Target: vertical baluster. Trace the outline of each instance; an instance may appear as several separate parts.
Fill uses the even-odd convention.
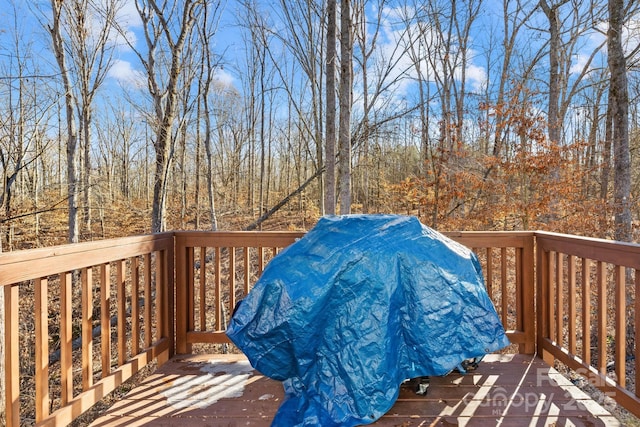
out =
[[[185,290],[187,301],[187,311],[186,315],[187,321],[187,332],[195,331],[195,293],[194,289],[195,285],[195,254],[193,246],[186,248],[186,261],[187,285]],[[158,275],[160,272],[160,257],[158,253],[156,257],[156,309],[160,301],[157,293],[159,286]],[[159,326],[158,319],[156,321],[156,325]]]
[[[116,289],[117,325],[117,335],[118,357],[118,366],[123,366],[127,358],[126,353],[126,291],[125,287],[126,283],[125,274],[126,264],[125,260],[116,261]]]
[[[601,261],[597,261],[598,303],[598,369],[601,374],[606,374],[606,366],[607,362],[606,358],[607,348],[607,304],[606,281],[606,264]]]
[[[492,258],[493,254],[491,246],[486,249],[486,285],[489,298],[493,301],[493,265]]]
[[[615,366],[617,378],[617,383],[626,388],[626,313],[625,276],[626,270],[624,266],[615,266],[615,357]]]
[[[133,355],[137,355],[140,351],[140,331],[139,302],[139,258],[135,256],[131,258],[131,313],[132,347],[132,351]]]
[[[35,296],[35,333],[36,337],[35,354],[35,376],[36,388],[35,392],[36,416],[36,422],[39,422],[49,415],[49,404],[50,400],[49,387],[49,345],[48,322],[48,279],[46,278],[39,278],[34,280]]]
[[[236,267],[235,260],[235,248],[230,246],[229,251],[229,303],[230,307],[229,316],[230,317],[235,307],[235,300],[236,302],[235,293],[235,271]]]
[[[563,295],[564,289],[563,285],[564,279],[564,270],[563,265],[564,255],[560,253],[556,253],[555,283],[556,291],[556,341],[559,346],[564,346],[563,339],[564,327],[564,304]]]
[[[20,426],[20,327],[20,293],[18,285],[10,285],[4,287],[5,344],[4,352],[5,374],[5,419],[7,426],[16,427]]]
[[[93,271],[91,267],[81,269],[81,284],[82,288],[81,301],[81,306],[82,318],[81,322],[82,340],[82,358],[81,362],[82,368],[82,383],[83,391],[88,390],[93,384],[93,290]]]
[[[507,277],[507,250],[504,246],[501,250],[501,288],[502,322],[505,328],[508,328],[508,296],[509,292],[507,286],[508,282]]]
[[[166,313],[168,306],[168,297],[166,287],[168,283],[168,270],[169,264],[167,250],[156,251],[156,317],[157,339],[169,337],[170,327]],[[193,300],[193,290],[191,290],[191,300]],[[191,264],[190,271],[193,271],[193,264]],[[193,279],[190,281],[192,289],[193,286]],[[159,363],[164,363],[165,359],[161,361],[159,358]],[[188,351],[192,351],[190,347]]]
[[[200,294],[199,296],[200,300],[199,304],[200,310],[200,331],[207,331],[206,318],[207,305],[206,302],[206,247],[200,247],[200,265],[199,286]]]
[[[258,277],[261,276],[264,269],[264,248],[259,246],[258,251]]]
[[[152,340],[152,308],[153,304],[152,291],[151,266],[151,253],[144,254],[144,313],[144,331],[145,329],[144,344],[146,350],[151,346]]]
[[[558,254],[552,251],[548,252],[548,269],[547,273],[548,295],[548,299],[546,303],[548,307],[548,319],[547,317],[549,332],[549,340],[555,340],[556,334],[556,324],[555,320],[556,314],[555,305],[556,299],[555,295],[556,289],[556,285],[554,281],[554,271],[557,264],[556,264],[555,260]]]
[[[216,331],[222,331],[222,319],[221,278],[221,252],[220,247],[215,247],[215,262],[214,266],[215,282],[215,319],[216,323],[215,328]]]
[[[576,280],[576,258],[573,254],[568,257],[568,290],[567,294],[568,310],[568,340],[569,350],[571,354],[576,354]]]
[[[591,260],[584,258],[582,260],[582,326],[582,356],[584,364],[591,365],[591,288],[590,284],[591,270]]]
[[[60,335],[61,357],[60,361],[61,377],[61,400],[63,406],[68,404],[73,398],[72,340],[72,314],[73,310],[72,301],[72,282],[73,280],[71,272],[66,272],[60,276],[60,290],[61,294],[60,299],[61,302],[60,307]]]
[[[111,324],[110,320],[111,316],[110,312],[111,302],[110,279],[110,264],[104,264],[100,266],[101,304],[101,351],[102,373],[102,379],[111,374]]]
[[[520,331],[525,331],[523,316],[524,317],[523,287],[523,248],[515,248],[516,266],[516,279],[516,329]]]
[[[175,287],[174,275],[175,269],[175,255],[172,247],[171,249],[165,249],[161,251],[162,263],[161,300],[161,314],[160,318],[161,324],[161,337],[168,338],[170,342],[174,343],[175,332],[175,318],[174,314],[175,300],[175,295],[174,291]],[[159,366],[168,361],[173,354],[173,348],[166,352],[161,352],[157,359]]]
[[[250,289],[250,278],[251,274],[250,269],[250,254],[249,247],[243,247],[244,265],[244,294],[245,296],[249,293]]]

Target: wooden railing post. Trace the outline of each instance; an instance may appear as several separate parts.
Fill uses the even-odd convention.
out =
[[[4,354],[5,370],[5,419],[7,427],[18,427],[20,424],[20,395],[19,381],[20,377],[19,336],[19,285],[4,286],[5,342]]]
[[[524,246],[521,251],[521,268],[522,272],[521,283],[522,300],[518,309],[522,314],[522,323],[521,327],[525,334],[525,343],[520,346],[519,352],[526,354],[534,354],[536,351],[536,338],[535,321],[536,317],[535,298],[535,239],[532,233],[525,241]]]
[[[164,268],[163,269],[165,277],[166,291],[163,299],[165,306],[165,314],[163,326],[163,333],[171,342],[168,357],[172,357],[175,353],[175,297],[175,235],[174,237],[174,244],[170,250],[171,251],[163,251],[165,258]],[[165,359],[160,358],[159,362],[162,363]]]
[[[178,236],[174,235],[175,267],[175,284],[176,294],[175,308],[174,312],[176,329],[175,334],[175,351],[179,354],[185,354],[191,352],[191,347],[187,342],[188,323],[187,318],[189,302],[189,293],[187,289],[193,281],[188,280],[189,273],[192,269],[187,267],[187,249],[184,244],[184,239]]]
[[[544,251],[540,245],[536,245],[536,323],[536,343],[538,355],[548,363],[552,364],[552,359],[549,359],[549,354],[544,351],[543,340],[549,337],[549,326],[548,321],[550,313],[549,300],[549,253]]]

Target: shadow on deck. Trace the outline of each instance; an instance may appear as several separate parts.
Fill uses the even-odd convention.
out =
[[[464,375],[453,373],[445,377],[432,378],[427,396],[416,395],[410,385],[403,386],[399,397],[394,406],[382,418],[370,425],[407,427],[416,426],[619,426],[619,421],[590,397],[539,358],[529,355],[517,354],[499,355],[487,355],[476,371]],[[279,382],[267,378],[254,371],[242,355],[192,355],[171,359],[90,426],[95,427],[138,426],[269,426],[274,415],[283,398],[283,389]]]

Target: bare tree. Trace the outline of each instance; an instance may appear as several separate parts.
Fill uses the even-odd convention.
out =
[[[62,27],[64,1],[60,0],[51,0],[53,17],[49,29],[52,39],[53,47],[59,69],[65,95],[65,109],[67,129],[67,145],[66,143],[68,206],[68,239],[70,243],[78,242],[79,236],[78,211],[78,199],[79,193],[78,189],[79,155],[77,147],[78,141],[78,125],[74,114],[78,106],[78,102],[74,93],[74,87],[70,70],[67,64],[67,56]]]
[[[207,165],[206,172],[207,192],[209,204],[209,217],[211,230],[215,231],[218,227],[217,221],[215,195],[214,180],[214,168],[213,159],[212,140],[211,136],[214,130],[212,127],[209,97],[214,74],[218,65],[214,58],[210,42],[217,28],[217,21],[219,14],[220,3],[218,2],[209,10],[210,5],[205,5],[202,24],[200,27],[200,36],[203,43],[203,59],[201,63],[199,83],[199,104],[202,108],[204,123],[204,144],[206,155]]]
[[[328,0],[327,5],[327,25],[326,29],[327,33],[326,41],[327,45],[326,52],[325,70],[326,76],[326,93],[325,98],[326,104],[325,113],[326,117],[325,132],[325,160],[326,168],[324,184],[324,212],[331,215],[336,214],[336,155],[335,151],[336,145],[336,65],[337,61],[336,38],[336,23],[337,15],[336,10],[337,4],[337,0]]]
[[[84,228],[91,234],[91,176],[92,162],[91,157],[94,102],[98,90],[102,85],[112,63],[114,44],[114,30],[113,25],[115,16],[121,5],[120,0],[111,0],[104,2],[90,2],[86,0],[75,0],[76,5],[66,2],[66,7],[73,8],[72,22],[67,25],[72,42],[70,47],[72,52],[71,58],[74,64],[78,82],[78,114],[80,126],[79,141],[84,150],[82,182],[84,213]]]
[[[307,82],[303,91],[297,90],[292,83],[293,79],[287,76],[287,72],[271,49],[267,50],[285,88],[289,102],[297,119],[301,121],[300,125],[306,140],[313,145],[308,149],[313,151],[315,172],[325,168],[326,145],[323,141],[323,122],[326,126],[327,117],[324,110],[327,101],[322,98],[327,95],[327,89],[323,87],[323,69],[326,77],[326,63],[328,57],[325,52],[325,42],[327,34],[324,23],[324,14],[321,2],[314,0],[302,0],[290,1],[280,0],[280,15],[286,30],[285,34],[274,33],[275,38],[283,44],[295,63],[299,65]],[[326,200],[325,183],[329,180],[328,176],[316,173],[318,187],[319,191],[318,206],[321,212],[329,212],[325,206]],[[337,6],[334,0],[326,6]]]
[[[339,110],[338,144],[339,150],[339,172],[340,176],[339,183],[340,214],[351,214],[351,126],[353,66],[352,60],[353,56],[353,32],[351,12],[351,2],[348,0],[341,0],[340,23],[340,77]]]
[[[389,10],[386,0],[376,0],[373,4],[368,0],[354,2],[354,65],[358,65],[358,69],[354,71],[354,80],[360,80],[353,85],[361,87],[361,95],[353,99],[354,110],[361,111],[361,117],[353,114],[352,141],[355,168],[353,177],[354,187],[353,192],[354,198],[360,196],[363,212],[368,212],[370,208],[370,196],[375,183],[382,178],[370,180],[375,158],[371,154],[371,146],[374,140],[379,137],[386,124],[398,120],[408,120],[407,116],[413,107],[409,107],[405,101],[401,106],[394,100],[393,91],[406,77],[406,70],[401,62],[408,54],[405,43],[395,43],[391,51],[385,51],[380,40],[384,38]],[[406,30],[400,30],[398,40],[403,41],[407,34]],[[360,188],[355,185],[359,176]],[[368,11],[368,5],[375,13]]]
[[[577,73],[575,59],[579,54],[584,55],[585,51],[582,45],[582,37],[588,31],[592,31],[589,23],[602,18],[605,9],[592,6],[583,5],[575,0],[562,0],[550,4],[545,0],[540,0],[539,4],[546,17],[549,24],[548,30],[549,34],[548,50],[549,54],[549,80],[547,123],[549,138],[552,142],[561,143],[564,135],[564,122],[568,111],[575,97],[584,87],[583,83],[588,75],[597,69],[592,66],[597,54],[601,52],[604,42],[591,49]],[[562,15],[561,8],[570,3],[570,8]]]
[[[510,104],[515,100],[521,103],[526,95],[526,85],[517,83],[528,81],[532,77],[534,69],[541,59],[541,53],[526,57],[527,27],[538,6],[530,1],[518,2],[502,0],[501,22],[495,22],[495,27],[500,28],[503,34],[488,38],[486,65],[488,77],[480,103],[483,116],[480,120],[485,130],[484,137],[486,141],[480,149],[480,154],[495,159],[505,155],[508,149],[510,114]],[[488,162],[481,172],[483,185],[477,190],[468,212],[473,212],[485,195],[493,199],[500,196],[492,192],[493,178],[496,168],[496,162]],[[494,34],[494,24],[490,22],[487,34]],[[493,63],[498,64],[494,73]]]
[[[189,89],[180,87],[182,74],[185,73],[186,59],[186,47],[192,36],[194,28],[203,9],[203,2],[199,0],[174,1],[164,0],[160,3],[155,0],[136,0],[135,5],[142,22],[146,45],[144,50],[140,50],[129,41],[129,45],[133,49],[145,70],[147,79],[147,89],[152,100],[153,112],[151,122],[154,134],[153,144],[155,151],[155,169],[151,225],[152,232],[164,231],[166,224],[166,204],[168,177],[173,156],[175,142],[174,131],[178,114],[178,102],[181,95],[189,96]]]
[[[69,200],[69,242],[78,242],[79,227],[78,220],[78,198],[82,187],[85,225],[89,233],[91,229],[91,204],[90,200],[91,150],[92,143],[91,132],[95,97],[111,66],[113,51],[115,47],[114,36],[114,18],[121,4],[120,0],[112,0],[97,3],[86,0],[75,0],[69,1],[51,0],[53,16],[49,28],[58,65],[61,74],[65,96],[67,128],[67,172]],[[80,171],[80,152],[77,147],[84,148],[84,170]],[[80,188],[79,177],[82,182]]]
[[[251,57],[249,67],[250,71],[249,86],[249,104],[251,120],[250,132],[254,137],[250,139],[258,143],[257,161],[258,167],[258,210],[261,215],[265,211],[268,200],[268,146],[268,134],[271,124],[267,122],[268,94],[272,89],[270,82],[272,74],[269,68],[270,50],[269,46],[271,34],[265,13],[260,11],[257,4],[251,0],[243,4],[246,12],[246,26],[249,34],[248,47]],[[223,128],[218,128],[220,133]]]
[[[540,6],[544,12],[549,22],[549,32],[550,36],[549,47],[549,90],[548,113],[548,122],[549,136],[550,140],[556,143],[560,142],[561,136],[561,123],[558,110],[558,102],[560,94],[560,73],[561,25],[559,13],[560,8],[570,0],[562,0],[554,4],[549,5],[546,0],[540,0]]]
[[[631,228],[631,196],[630,192],[631,186],[628,117],[628,108],[629,102],[627,80],[627,67],[622,38],[625,15],[625,0],[609,0],[608,4],[609,16],[609,27],[607,35],[608,59],[610,74],[610,96],[611,122],[614,151],[614,202],[615,224],[614,236],[616,240],[631,241],[632,237]]]
[[[465,167],[457,155],[465,145],[463,138],[464,125],[467,112],[466,103],[469,94],[467,88],[467,69],[470,64],[468,57],[472,30],[480,12],[482,4],[481,0],[462,2],[440,2],[433,0],[426,2],[413,2],[411,7],[406,7],[407,36],[408,54],[412,60],[418,87],[418,110],[420,114],[421,155],[424,163],[424,174],[433,193],[430,216],[430,224],[436,227],[441,216],[454,212],[464,206],[465,202],[454,197],[449,206],[442,206],[439,201],[447,181],[446,173],[455,173]],[[430,133],[438,122],[437,133],[433,138]],[[433,112],[429,106],[435,101],[439,101]]]

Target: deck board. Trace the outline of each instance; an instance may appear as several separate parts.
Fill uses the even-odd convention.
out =
[[[432,378],[427,396],[416,395],[410,384],[404,385],[395,404],[382,418],[370,425],[403,427],[428,426],[620,426],[620,422],[601,406],[539,358],[517,354],[513,355],[488,355],[476,371],[464,375],[453,373],[445,377]],[[94,427],[147,426],[195,427],[214,426],[269,426],[284,396],[281,384],[254,372],[242,355],[193,355],[183,358],[173,358],[90,425]]]

